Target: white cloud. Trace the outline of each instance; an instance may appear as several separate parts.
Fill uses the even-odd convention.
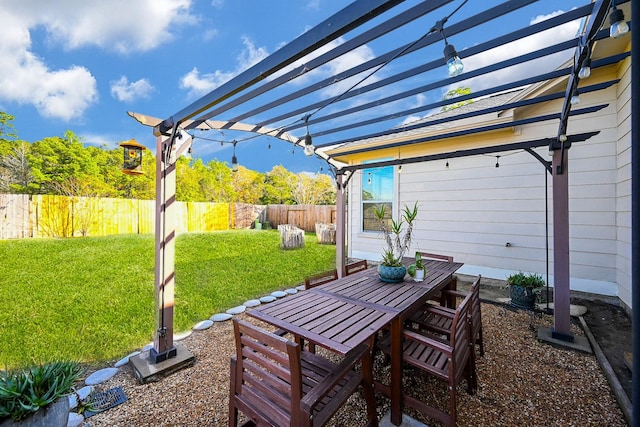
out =
[[[172,30],[195,23],[196,19],[190,12],[191,0],[111,0],[107,2],[100,0],[87,0],[80,2],[73,0],[59,0],[55,2],[43,2],[39,0],[27,0],[10,7],[20,20],[29,23],[29,29],[38,24],[44,26],[51,39],[70,49],[91,45],[124,53],[152,50],[173,38]]]
[[[189,14],[190,0],[114,0],[107,2],[100,0],[87,0],[80,2],[73,0],[61,0],[54,2],[45,2],[37,0],[17,0],[0,2],[0,26],[3,30],[0,52],[0,100],[33,105],[42,116],[67,121],[80,119],[88,108],[98,100],[98,95],[96,79],[86,67],[73,64],[54,70],[45,59],[32,51],[31,30],[43,27],[49,44],[62,46],[66,49],[93,46],[122,53],[150,50],[171,39],[173,29],[194,23],[196,19]]]
[[[230,71],[215,70],[214,72],[210,73],[201,74],[199,70],[195,67],[180,79],[180,87],[189,91],[189,96],[194,97],[203,95],[207,93],[226,82],[243,71],[249,68],[268,56],[268,52],[265,47],[256,48],[252,40],[247,37],[243,37],[242,41],[245,47],[237,57],[236,68]]]
[[[154,87],[149,83],[147,79],[140,79],[134,82],[129,82],[126,76],[122,76],[118,81],[111,82],[111,95],[115,98],[122,102],[131,102],[140,98],[149,98],[150,94],[154,91]]]
[[[3,29],[3,42],[0,46],[0,98],[22,104],[33,104],[42,116],[61,119],[67,121],[81,116],[84,111],[98,99],[96,80],[86,68],[78,66],[72,66],[66,69],[52,70],[38,57],[28,50],[31,43],[28,28],[22,25],[19,19],[7,11],[0,10],[0,25]]]

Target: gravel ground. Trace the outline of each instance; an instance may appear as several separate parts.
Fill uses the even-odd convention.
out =
[[[603,373],[594,356],[539,343],[536,339],[536,328],[552,326],[552,316],[512,310],[503,306],[482,303],[485,346],[485,356],[477,359],[479,386],[476,395],[467,395],[464,381],[458,389],[458,426],[627,426]],[[127,402],[87,419],[84,426],[222,426],[227,424],[228,409],[229,359],[234,350],[232,322],[223,322],[203,331],[197,331],[181,342],[198,358],[195,365],[171,375],[156,383],[141,385],[135,380],[131,368],[125,367],[112,379],[98,386],[97,392],[121,385],[128,398]],[[427,401],[439,401],[444,409],[448,398],[445,385],[407,367],[404,373],[404,384],[413,395]],[[366,418],[363,396],[357,392],[330,422],[332,426],[350,426],[363,425]],[[377,355],[374,365],[376,379],[388,381],[388,368],[381,355]],[[389,401],[385,396],[377,394],[377,407],[379,419],[389,410]],[[409,415],[431,426],[439,424],[407,408]],[[574,326],[573,334],[585,335],[579,327]],[[246,315],[240,315],[246,320],[258,323]]]

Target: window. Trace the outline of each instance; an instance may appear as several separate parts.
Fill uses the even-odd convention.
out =
[[[387,219],[390,223],[393,210],[394,170],[394,166],[388,166],[384,167],[367,169],[362,170],[362,192],[361,196],[362,204],[362,231],[379,231],[380,229],[375,216],[374,208],[381,205],[385,205],[385,209],[388,217]]]

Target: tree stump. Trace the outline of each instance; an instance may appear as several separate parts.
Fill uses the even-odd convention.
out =
[[[280,248],[285,249],[292,249],[299,248],[304,246],[304,230],[290,224],[283,224],[278,226],[278,230],[280,234],[281,238]]]
[[[336,228],[335,224],[331,223],[315,223],[315,229],[318,243],[323,244],[336,244]]]

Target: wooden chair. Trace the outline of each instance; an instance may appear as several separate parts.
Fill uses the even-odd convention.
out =
[[[420,252],[422,259],[430,259],[441,260],[446,261],[450,263],[453,263],[453,256],[449,256],[445,255],[437,254],[432,253]]]
[[[440,254],[430,253],[424,252],[420,252],[423,262],[430,259],[433,260],[445,261],[452,264],[454,260],[453,256],[451,256]],[[438,293],[433,295],[431,299],[438,302],[442,305],[447,306],[451,306],[451,300],[443,299],[442,300],[441,293]],[[452,288],[455,289],[455,284]],[[452,279],[455,281],[455,277]]]
[[[468,294],[455,311],[448,334],[449,339],[445,342],[418,328],[412,328],[405,326],[403,330],[403,361],[447,383],[449,392],[449,404],[448,413],[442,410],[405,393],[403,397],[405,403],[414,408],[446,425],[455,426],[457,418],[456,405],[456,387],[466,377],[468,393],[473,394],[477,388],[477,379],[475,373],[475,357],[472,345],[470,322],[471,294]],[[385,354],[390,354],[390,335],[386,335],[378,344]],[[389,392],[389,386],[376,384],[384,392]]]
[[[345,265],[344,268],[344,275],[346,276],[355,273],[359,271],[366,270],[368,267],[367,260],[361,260]]]
[[[377,425],[375,398],[372,385],[371,348],[365,343],[361,344],[338,364],[316,355],[302,350],[299,345],[241,320],[233,318],[236,347],[236,355],[231,358],[230,369],[229,427],[238,426],[238,410],[250,419],[242,426],[324,426],[340,407],[362,384],[367,405],[367,417],[370,425]],[[354,365],[362,359],[362,374],[354,370]]]
[[[305,289],[309,289],[322,284],[338,279],[337,268],[332,270],[328,271],[311,276],[304,279],[304,283]]]
[[[408,323],[416,327],[439,334],[448,336],[452,321],[455,314],[455,310],[450,308],[442,307],[427,303],[417,312],[409,318]],[[480,292],[480,286],[481,276],[479,275],[472,284],[468,292],[454,291],[442,291],[449,295],[455,297],[464,297],[471,295],[470,321],[471,323],[471,334],[474,348],[478,345],[480,354],[484,356],[483,332],[482,323]]]

